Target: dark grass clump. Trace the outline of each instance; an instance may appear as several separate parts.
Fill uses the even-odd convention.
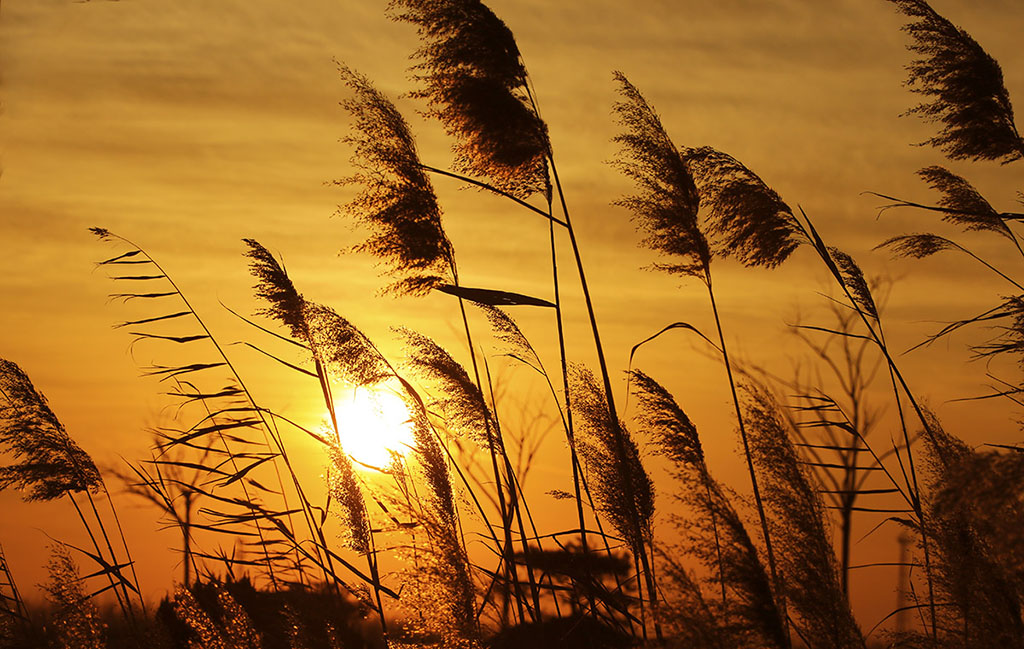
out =
[[[910,90],[925,96],[926,100],[908,112],[942,125],[942,131],[925,142],[942,150],[950,159],[993,160],[1007,163],[1024,157],[1024,144],[1015,126],[1013,110],[999,64],[966,32],[939,14],[924,0],[891,0],[902,14],[911,19],[903,28],[913,39],[908,48],[920,57],[907,65]]]

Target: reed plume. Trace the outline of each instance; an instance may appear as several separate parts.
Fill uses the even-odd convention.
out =
[[[934,190],[941,194],[938,204],[942,209],[944,221],[958,225],[969,231],[991,231],[1014,241],[1014,236],[1001,216],[973,185],[964,178],[943,167],[935,165],[918,170],[918,175]]]
[[[173,610],[176,618],[188,628],[190,633],[187,645],[189,649],[237,649],[226,643],[218,627],[207,613],[201,606],[191,591],[183,587],[179,587],[175,591],[173,599]]]
[[[82,588],[82,580],[78,567],[67,548],[62,545],[56,545],[51,548],[51,556],[48,566],[49,580],[44,586],[47,598],[54,608],[54,617],[51,629],[54,646],[58,649],[102,649],[106,648],[105,626],[101,620],[96,606]]]
[[[0,358],[0,394],[4,399],[0,406],[0,447],[14,459],[15,463],[0,467],[0,490],[12,487],[19,489],[25,501],[45,501],[57,499],[69,493],[98,492],[104,489],[101,476],[91,457],[70,437],[42,394],[38,392],[25,372],[13,362]]]
[[[673,263],[658,265],[659,269],[672,273],[701,277],[706,273],[711,261],[711,249],[698,219],[700,200],[694,178],[689,166],[668,136],[658,116],[641,94],[621,72],[614,72],[621,98],[613,107],[617,120],[626,131],[613,139],[622,147],[614,163],[624,174],[635,181],[640,191],[615,203],[631,211],[648,236],[643,243],[658,253],[679,259]]]
[[[364,495],[358,481],[350,458],[339,445],[335,444],[329,448],[331,469],[328,479],[328,487],[332,498],[342,508],[345,525],[347,546],[362,554],[368,553],[371,548],[371,532],[369,515],[366,509]]]
[[[421,512],[420,520],[431,542],[431,546],[425,556],[419,557],[415,571],[409,575],[410,583],[415,586],[404,600],[425,617],[431,630],[440,633],[455,647],[473,647],[479,634],[476,612],[476,594],[468,558],[460,539],[459,520],[445,452],[438,440],[421,401],[410,389],[407,395],[413,419],[413,431],[416,454],[429,490],[426,500],[427,507]]]
[[[778,556],[790,613],[799,634],[809,646],[839,649],[863,649],[865,642],[843,593],[826,512],[812,474],[801,466],[790,436],[790,427],[773,396],[762,386],[747,383],[744,387],[747,419],[750,427],[751,448],[757,469],[763,480],[764,498],[769,507],[772,534],[779,550]]]
[[[648,546],[652,540],[652,521],[654,513],[654,486],[642,462],[639,448],[622,421],[611,421],[606,396],[592,374],[584,368],[577,368],[570,394],[574,411],[579,415],[579,427],[577,431],[578,452],[589,475],[598,508],[626,541],[631,551],[638,559],[646,555]],[[651,591],[649,597],[656,597]]]
[[[840,273],[842,282],[847,288],[857,308],[863,313],[875,320],[879,319],[879,312],[868,283],[861,269],[850,255],[834,247],[828,247],[829,255]]]
[[[707,232],[713,242],[716,255],[734,258],[747,266],[775,267],[787,259],[806,238],[792,211],[779,195],[758,176],[740,162],[726,153],[705,146],[682,149],[681,154],[693,174],[702,205],[707,209]]]
[[[424,43],[412,56],[418,63],[411,69],[423,88],[411,94],[428,100],[429,114],[437,118],[454,139],[455,167],[459,172],[488,181],[493,187],[521,199],[538,192],[551,193],[546,160],[550,152],[546,126],[539,116],[530,96],[526,71],[512,32],[488,7],[478,0],[392,0],[390,5],[394,19],[415,24]]]
[[[997,160],[1005,164],[1024,157],[1024,144],[1014,122],[1013,110],[999,64],[966,32],[939,14],[925,0],[890,0],[904,16],[911,20],[902,28],[912,39],[909,49],[919,56],[907,66],[908,84],[912,91],[925,96],[925,101],[908,112],[941,125],[939,133],[924,142],[942,150],[950,159]]]
[[[399,330],[409,347],[408,362],[412,370],[436,384],[443,396],[435,398],[431,403],[439,408],[448,426],[463,433],[484,447],[496,443],[496,421],[487,404],[484,394],[462,366],[449,353],[428,337],[407,329]]]
[[[287,326],[292,337],[308,344],[311,337],[309,326],[304,314],[306,302],[297,290],[282,264],[263,246],[253,239],[242,239],[248,248],[243,255],[250,260],[249,271],[258,281],[253,287],[255,297],[266,302],[267,306],[257,310],[256,314],[265,316],[278,321]]]
[[[923,431],[929,472],[929,490],[932,496],[921,529],[934,546],[933,570],[936,593],[944,604],[937,609],[936,634],[947,644],[968,649],[996,646],[1012,648],[1024,647],[1024,622],[1022,618],[1022,584],[1011,558],[1020,551],[1014,547],[1007,556],[1006,538],[1000,538],[1000,526],[1008,524],[1012,538],[1020,535],[1012,521],[1020,522],[1019,483],[1010,483],[1005,479],[1019,476],[1019,470],[1000,475],[987,472],[987,462],[959,439],[944,431],[934,415],[928,412],[930,420]],[[996,511],[986,510],[984,501],[967,500],[953,491],[962,488],[980,495],[994,488],[1005,506]],[[996,515],[1017,514],[999,520]]]
[[[441,222],[442,215],[432,186],[420,162],[411,131],[396,107],[363,76],[342,65],[339,69],[343,82],[355,92],[354,96],[341,103],[355,118],[351,134],[342,140],[353,147],[351,163],[357,172],[335,182],[341,185],[357,184],[362,189],[353,200],[338,210],[350,214],[370,228],[370,236],[355,249],[368,252],[385,262],[399,279],[387,289],[399,294],[423,295],[440,284],[451,283],[454,271],[454,254]]]
[[[691,512],[692,516],[673,515],[673,524],[683,532],[683,545],[680,550],[699,559],[709,571],[708,588],[721,591],[720,599],[711,602],[701,591],[701,586],[682,566],[679,559],[661,553],[669,569],[663,574],[673,582],[683,601],[674,603],[666,615],[682,617],[685,626],[693,627],[689,632],[700,631],[708,646],[787,647],[788,642],[781,612],[774,598],[771,581],[727,489],[711,476],[696,427],[669,392],[655,380],[638,369],[631,373],[633,388],[638,399],[637,423],[653,442],[658,453],[672,462],[672,473],[678,484],[673,496]]]
[[[638,182],[640,192],[621,203],[630,208],[652,235],[648,240],[660,252],[669,252],[683,257],[673,270],[700,278],[706,287],[715,322],[751,483],[763,533],[773,584],[778,581],[774,553],[758,482],[754,469],[735,381],[713,287],[710,261],[714,256],[735,258],[745,265],[771,268],[783,262],[800,244],[809,241],[804,229],[781,198],[755,174],[731,156],[708,147],[677,149],[666,134],[656,114],[639,92],[622,75],[617,74],[623,99],[616,105],[616,111],[627,132],[617,139],[623,146],[618,165]]]
[[[747,266],[774,267],[781,263],[806,239],[792,211],[764,181],[732,156],[709,147],[678,149],[667,134],[657,114],[639,91],[621,73],[615,72],[621,99],[613,107],[617,120],[624,131],[614,139],[621,147],[614,164],[637,184],[638,192],[616,202],[631,211],[648,235],[645,244],[657,252],[679,258],[677,263],[657,266],[670,272],[702,277],[707,273],[713,256],[736,258]]]

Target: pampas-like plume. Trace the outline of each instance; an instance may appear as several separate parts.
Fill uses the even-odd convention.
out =
[[[445,452],[438,441],[429,421],[422,403],[414,391],[407,386],[406,399],[412,414],[415,451],[429,488],[428,507],[423,513],[421,522],[430,538],[432,546],[426,563],[419,566],[413,580],[417,587],[411,595],[411,600],[433,592],[432,599],[425,605],[433,609],[433,615],[439,615],[440,628],[435,629],[457,642],[453,646],[475,646],[473,640],[478,634],[475,605],[475,593],[468,559],[460,541],[458,516]]]
[[[943,430],[934,416],[930,416],[923,434],[928,454],[932,499],[921,528],[934,548],[932,564],[937,595],[947,604],[937,609],[937,635],[949,645],[973,649],[995,646],[1021,648],[1024,644],[1024,624],[1021,617],[1022,585],[1011,563],[1004,563],[998,549],[1005,541],[991,525],[998,513],[986,510],[983,502],[962,499],[953,494],[959,483],[965,485],[1000,479],[998,475],[984,475],[985,465],[976,461],[979,456],[960,440]],[[998,488],[1017,495],[1016,523],[1020,523],[1019,484],[1004,483]],[[981,475],[973,472],[982,469]]]
[[[588,369],[576,368],[570,396],[574,410],[579,414],[580,425],[577,437],[579,454],[592,477],[591,481],[598,507],[619,533],[626,539],[631,551],[638,556],[646,552],[645,548],[651,539],[654,508],[654,491],[653,484],[643,465],[636,441],[630,436],[623,422],[612,422],[604,392]]]
[[[58,649],[103,649],[107,646],[104,637],[105,626],[100,619],[95,605],[83,590],[79,570],[68,549],[60,545],[52,547],[52,555],[48,565],[49,580],[44,586],[48,599],[54,608],[54,618],[52,628],[54,646]]]
[[[850,255],[834,247],[829,247],[828,252],[840,273],[841,279],[848,289],[857,307],[865,314],[877,320],[879,316],[877,307],[867,281],[858,265]]]
[[[227,645],[219,630],[210,617],[203,609],[191,591],[183,587],[178,587],[175,592],[173,599],[173,610],[177,619],[188,627],[193,637],[188,640],[188,649],[235,649]]]
[[[30,501],[56,499],[69,493],[90,492],[95,493],[103,488],[102,478],[90,456],[69,436],[64,427],[50,408],[46,398],[36,390],[26,373],[13,362],[0,358],[0,430],[0,448],[15,459],[16,463],[0,467],[0,490],[14,486],[22,491],[24,499]]]
[[[775,267],[785,261],[800,244],[807,241],[803,231],[788,205],[758,176],[733,157],[707,146],[682,149],[682,156],[692,173],[703,205],[708,208],[708,233],[713,240],[715,253],[723,257],[733,257],[747,266]]]
[[[485,446],[491,444],[495,429],[495,420],[480,389],[463,367],[449,353],[428,337],[407,329],[400,329],[409,347],[409,364],[411,368],[426,378],[437,383],[440,388],[439,392],[446,396],[437,398],[434,402],[444,414],[447,423],[468,434],[470,438]]]
[[[669,617],[684,615],[687,624],[697,624],[704,636],[716,639],[722,646],[763,647],[781,648],[788,646],[781,613],[773,597],[770,580],[742,521],[725,488],[710,476],[696,427],[668,391],[645,373],[635,370],[631,376],[638,403],[637,420],[643,431],[651,437],[659,452],[673,463],[673,476],[680,482],[674,496],[695,515],[686,518],[676,517],[674,523],[684,534],[684,550],[700,559],[714,577],[708,578],[708,589],[720,587],[729,593],[714,608],[719,613],[712,629],[700,609],[711,604],[705,601],[699,587],[676,561],[666,559],[670,568],[663,574],[673,581],[678,591],[690,605],[687,611],[668,609]]]
[[[244,256],[250,259],[250,273],[258,280],[254,288],[255,296],[267,302],[268,306],[257,311],[257,314],[266,316],[281,322],[288,327],[292,336],[308,344],[310,338],[308,325],[303,314],[305,301],[295,288],[281,263],[264,247],[254,239],[242,239],[248,248]]]
[[[356,94],[341,104],[355,117],[351,135],[342,140],[355,148],[351,162],[358,172],[335,182],[341,185],[355,184],[363,188],[356,198],[339,210],[353,215],[369,227],[371,235],[355,249],[371,253],[390,265],[392,273],[401,278],[388,289],[400,294],[423,295],[439,284],[452,283],[454,252],[441,224],[441,212],[432,186],[421,165],[409,127],[395,106],[364,77],[344,66],[339,67],[342,79]]]
[[[361,386],[374,385],[394,376],[392,368],[365,334],[349,321],[330,308],[307,301],[303,313],[310,330],[309,343],[315,357],[321,360],[332,374],[350,383]]]
[[[328,482],[331,496],[343,509],[348,545],[358,552],[366,554],[371,548],[370,522],[363,494],[355,474],[350,458],[338,444],[332,444],[330,448],[331,469]]]
[[[952,249],[956,247],[950,239],[929,233],[915,233],[907,235],[899,235],[891,238],[878,245],[875,249],[888,248],[896,257],[910,257],[918,259],[924,258],[943,251]]]
[[[456,168],[465,174],[488,179],[494,187],[520,198],[550,190],[546,160],[550,151],[546,125],[537,114],[529,94],[526,72],[511,30],[480,0],[391,0],[394,18],[414,24],[426,42],[412,57],[420,62],[412,69],[424,87],[413,95],[429,99],[430,110],[455,140]]]
[[[620,71],[613,76],[620,85],[619,93],[622,99],[612,108],[625,132],[613,139],[622,147],[615,164],[625,174],[636,182],[640,190],[637,194],[623,198],[615,203],[630,210],[648,234],[645,244],[659,253],[680,258],[679,262],[657,266],[671,273],[702,277],[707,271],[711,257],[711,250],[698,221],[700,198],[690,169],[665,131],[658,116],[640,93]]]
[[[761,477],[765,503],[769,506],[772,538],[779,550],[777,555],[793,622],[809,646],[836,649],[864,649],[865,642],[842,591],[839,570],[832,546],[827,516],[812,475],[801,466],[778,404],[765,387],[747,384],[744,386],[746,418],[750,429],[750,447],[755,464]]]
[[[940,15],[923,0],[891,0],[902,14],[913,20],[902,27],[912,38],[909,49],[920,56],[908,65],[908,83],[913,91],[925,96],[928,100],[908,112],[920,115],[927,121],[940,123],[943,130],[925,142],[940,149],[951,159],[998,160],[1006,164],[1024,156],[1024,143],[1015,125],[1011,102],[1004,84],[1000,66],[971,36]]]
[[[1013,234],[1001,216],[978,191],[965,179],[940,166],[929,166],[918,171],[918,175],[934,190],[942,194],[938,204],[945,210],[943,220],[959,225],[970,231],[990,231],[995,232],[1013,241]]]
[[[988,550],[998,565],[1002,566],[1011,577],[1019,594],[1024,593],[1024,473],[1024,453],[1016,450],[1009,452],[971,451],[954,464],[943,469],[932,495],[935,510],[940,518],[951,512],[970,513],[973,527],[988,546]]]
[[[480,303],[474,303],[487,317],[495,337],[508,345],[511,349],[510,355],[514,358],[531,366],[539,372],[544,374],[539,356],[532,345],[512,318],[504,311],[494,306]]]

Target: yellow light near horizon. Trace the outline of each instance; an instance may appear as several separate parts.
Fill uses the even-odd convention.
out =
[[[413,443],[413,431],[409,412],[404,401],[392,391],[387,389],[355,388],[349,394],[334,401],[342,448],[356,463],[384,469],[391,462],[393,452],[403,456]]]

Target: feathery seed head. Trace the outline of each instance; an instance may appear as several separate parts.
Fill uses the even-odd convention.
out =
[[[637,184],[639,192],[615,203],[630,210],[648,235],[645,245],[660,253],[681,259],[677,262],[659,266],[668,272],[701,277],[710,263],[711,253],[708,242],[698,223],[700,199],[690,168],[665,131],[658,116],[635,87],[619,72],[615,72],[621,98],[613,107],[618,122],[626,131],[613,139],[622,147],[614,164]]]
[[[259,310],[258,314],[267,316],[280,321],[289,328],[292,336],[306,342],[309,338],[309,330],[303,314],[305,301],[295,288],[284,268],[267,249],[253,239],[243,239],[248,247],[245,256],[251,260],[250,273],[258,280],[254,288],[256,297],[267,301],[269,306]]]
[[[747,266],[775,267],[785,261],[806,238],[791,210],[764,181],[732,156],[709,147],[683,148],[681,155],[693,174],[702,204],[707,207],[707,233],[715,243],[715,254],[725,257],[733,257]]]
[[[1024,157],[1024,144],[1015,126],[1012,105],[1004,84],[1000,65],[971,36],[940,15],[925,0],[890,0],[902,14],[911,19],[903,28],[912,38],[909,49],[920,56],[908,65],[908,84],[914,92],[924,95],[928,100],[909,111],[928,121],[941,123],[943,130],[925,142],[940,149],[951,159],[999,160],[1004,164]]]
[[[13,486],[23,491],[23,496],[27,501],[56,499],[69,492],[98,491],[103,488],[102,478],[91,457],[69,436],[64,427],[50,408],[46,398],[36,390],[26,373],[13,362],[0,358],[0,449],[12,456],[16,462],[0,468],[0,490]]]
[[[368,252],[384,261],[400,279],[389,289],[400,294],[424,295],[437,284],[449,282],[454,264],[454,251],[443,229],[440,209],[432,186],[421,166],[410,129],[395,106],[364,77],[344,66],[339,66],[342,79],[356,94],[341,104],[355,117],[351,135],[342,140],[354,147],[352,163],[358,170],[354,175],[341,179],[336,183],[361,185],[363,189],[351,202],[341,208],[368,226],[371,235],[355,249]]]
[[[360,553],[370,552],[370,525],[363,495],[350,459],[341,447],[335,444],[330,447],[331,470],[329,476],[329,487],[332,498],[342,507],[346,528],[346,539],[350,547]]]
[[[309,343],[315,357],[325,364],[328,370],[334,375],[357,386],[374,385],[392,377],[394,373],[384,358],[369,339],[349,321],[328,307],[305,301],[303,316],[310,332]]]
[[[399,331],[406,339],[409,349],[409,365],[424,377],[437,383],[444,397],[437,398],[434,402],[444,414],[448,424],[467,433],[470,438],[485,446],[489,445],[494,433],[496,424],[484,397],[479,388],[466,371],[450,354],[427,336],[403,328]]]
[[[887,248],[897,257],[910,257],[920,259],[954,247],[951,241],[943,237],[929,233],[915,233],[907,235],[900,235],[889,239],[878,245],[875,249]]]
[[[643,465],[639,448],[621,421],[612,420],[604,392],[590,371],[584,368],[574,368],[570,393],[572,406],[579,415],[579,425],[577,439],[579,454],[592,477],[597,505],[613,525],[626,540],[634,553],[640,553],[651,538],[654,509],[654,489],[653,484]]]
[[[878,316],[877,307],[862,271],[850,255],[834,247],[829,247],[828,251],[840,272],[843,282],[851,293],[858,308],[868,315],[877,320]]]
[[[920,170],[918,174],[931,188],[941,193],[940,206],[947,209],[942,220],[960,225],[967,230],[992,231],[1012,240],[1013,236],[1005,222],[984,197],[965,179],[940,166],[930,166]]]
[[[529,96],[526,71],[511,31],[487,6],[477,0],[393,0],[390,5],[395,19],[415,24],[426,42],[412,57],[420,61],[413,69],[425,87],[413,95],[429,100],[430,111],[455,139],[456,167],[468,175],[487,178],[495,187],[521,198],[550,190],[546,159],[550,150],[546,126],[537,113]]]
[[[633,370],[630,375],[640,404],[637,420],[654,439],[661,453],[677,464],[682,465],[704,464],[704,453],[696,427],[667,390],[648,375],[639,370]]]

